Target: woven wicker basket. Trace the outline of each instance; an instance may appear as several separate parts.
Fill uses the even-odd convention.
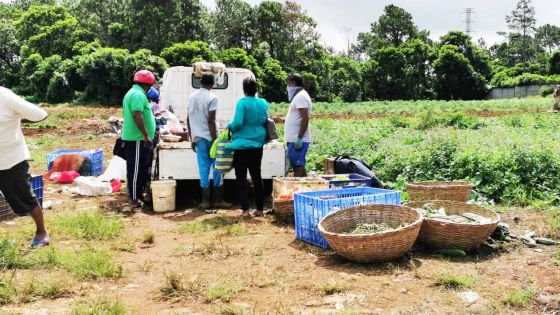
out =
[[[294,200],[282,200],[276,199],[278,200],[273,200],[273,207],[277,215],[286,216],[294,216]]]
[[[320,222],[318,227],[321,234],[327,241],[333,251],[349,260],[364,263],[389,261],[405,255],[412,247],[419,233],[423,216],[419,211],[407,207],[391,205],[370,205],[344,209],[329,214]],[[393,230],[373,234],[357,235],[343,234],[353,230],[359,223],[384,223],[392,227],[397,227],[404,223],[409,224],[404,227]]]
[[[462,202],[468,201],[472,190],[472,184],[468,182],[453,181],[455,182],[422,182],[410,183],[406,185],[409,198],[413,202],[418,201],[441,200],[448,200]]]
[[[442,207],[446,209],[446,213],[452,215],[460,215],[467,212],[478,214],[491,220],[491,222],[483,224],[469,223],[461,223],[445,222],[428,218],[424,218],[418,241],[433,248],[463,249],[468,250],[477,247],[486,241],[496,228],[501,216],[490,210],[476,205],[450,201],[429,201],[438,208]],[[427,202],[412,202],[405,205],[412,208],[420,208]]]

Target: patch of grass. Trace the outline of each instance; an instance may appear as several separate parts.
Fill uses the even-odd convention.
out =
[[[209,242],[204,242],[197,246],[193,249],[192,253],[208,257],[213,260],[221,260],[239,254],[227,246],[229,245],[223,243],[219,240],[213,240]]]
[[[457,289],[470,288],[477,280],[476,276],[468,275],[464,276],[451,274],[447,274],[439,277],[435,283],[437,286],[441,286],[447,289]]]
[[[155,235],[153,231],[145,231],[143,235],[142,243],[147,244],[154,244],[155,240]]]
[[[218,229],[226,226],[235,225],[239,222],[239,218],[235,217],[223,216],[218,216],[213,218],[200,221],[192,221],[183,223],[179,228],[178,231],[181,234],[189,233],[192,234],[196,234]]]
[[[328,281],[328,282],[318,286],[317,288],[322,294],[326,296],[336,294],[342,293],[346,292],[350,290],[350,288],[349,284],[343,282],[333,281]]]
[[[103,297],[94,297],[89,299],[83,300],[74,305],[72,313],[75,315],[124,315],[128,313],[125,306],[121,300],[102,296]]]
[[[137,245],[135,240],[129,237],[125,236],[124,236],[115,240],[111,245],[111,249],[119,251],[132,253],[136,253],[137,248],[136,244]]]
[[[205,298],[205,303],[211,303],[217,301],[221,301],[227,303],[231,301],[238,293],[244,291],[245,289],[233,280],[228,280],[216,286],[212,287],[206,291]]]
[[[52,229],[73,237],[85,240],[101,240],[114,239],[121,235],[122,230],[124,227],[124,222],[121,216],[105,214],[100,212],[95,212],[93,213],[83,213],[68,215],[60,215],[56,218]]]
[[[188,279],[183,275],[175,272],[171,272],[166,274],[166,278],[165,283],[160,289],[160,293],[163,299],[171,299],[178,300],[187,299],[196,300],[201,295],[204,290],[205,284],[196,277]]]
[[[32,275],[31,277],[24,279],[16,279],[13,277],[8,279],[4,278],[0,278],[0,305],[8,304],[27,303],[31,302],[39,298],[57,299],[58,298],[70,296],[72,293],[71,287],[72,283],[66,277],[53,277],[56,279],[44,279],[38,280]]]
[[[549,233],[551,237],[560,237],[560,209],[555,208],[547,211],[548,212],[546,222],[549,228],[550,228],[550,232]]]
[[[54,299],[71,296],[72,292],[71,287],[71,283],[67,279],[63,279],[57,278],[59,279],[50,280],[42,285],[39,289],[39,293],[42,297],[50,299]]]
[[[510,292],[503,298],[502,303],[507,306],[514,307],[523,308],[528,306],[531,302],[536,294],[536,290],[533,288],[527,288],[525,289],[516,289]]]
[[[29,260],[25,258],[26,252],[19,249],[17,245],[12,240],[5,239],[0,242],[0,269],[21,269],[30,267],[33,264]]]
[[[223,315],[244,315],[251,314],[244,307],[237,305],[223,305],[213,311],[214,314]]]
[[[208,230],[208,226],[199,221],[194,221],[190,222],[186,222],[180,225],[178,229],[178,233],[183,234],[187,233],[194,234],[205,232]]]
[[[83,279],[117,278],[121,277],[123,272],[122,266],[115,263],[112,259],[110,254],[106,251],[97,251],[89,250],[80,254],[77,260],[67,262],[67,269],[73,271]]]
[[[249,230],[248,229],[246,225],[241,223],[236,223],[236,224],[229,226],[228,226],[222,231],[220,231],[220,235],[223,236],[236,236],[243,235],[247,234]]]

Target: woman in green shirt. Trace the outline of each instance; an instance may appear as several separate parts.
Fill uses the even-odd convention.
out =
[[[256,209],[254,215],[258,217],[263,216],[264,200],[264,189],[261,174],[261,164],[266,135],[265,124],[268,118],[269,106],[265,99],[256,97],[257,88],[257,84],[254,78],[248,77],[243,82],[243,89],[246,96],[238,101],[233,121],[227,127],[232,133],[232,143],[225,148],[234,150],[233,165],[235,169],[237,191],[243,212],[241,217],[250,217],[247,178],[247,169],[249,172],[255,189]]]

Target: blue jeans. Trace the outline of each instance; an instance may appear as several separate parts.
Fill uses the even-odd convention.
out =
[[[212,145],[212,142],[205,139],[201,139],[196,142],[197,158],[201,188],[206,189],[210,188],[210,183],[209,174],[211,169],[213,169],[213,187],[219,187],[223,185],[223,180],[221,172],[215,169],[215,159],[210,158],[210,149]]]

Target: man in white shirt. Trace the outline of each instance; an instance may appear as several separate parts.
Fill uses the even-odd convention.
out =
[[[294,171],[294,176],[299,177],[303,177],[307,176],[305,167],[306,161],[306,156],[311,140],[311,134],[309,126],[309,122],[312,110],[312,102],[310,96],[304,88],[304,79],[298,74],[290,74],[287,79],[288,91],[288,96],[290,103],[288,113],[285,122],[285,139],[288,145],[288,156],[291,165]]]
[[[216,119],[216,114],[218,107],[218,99],[216,95],[210,92],[214,85],[215,79],[213,73],[204,73],[201,78],[201,88],[189,97],[188,106],[188,116],[187,120],[188,128],[190,132],[192,147],[197,154],[197,161],[199,169],[200,184],[202,191],[202,201],[199,207],[202,211],[210,208],[210,184],[209,173],[213,167],[214,207],[219,208],[228,208],[232,205],[223,201],[223,182],[222,173],[215,168],[215,159],[210,158],[210,150],[218,134],[218,127]]]
[[[30,154],[21,129],[21,120],[23,119],[34,122],[42,121],[47,117],[47,113],[40,108],[26,101],[6,88],[0,86],[0,190],[13,211],[20,216],[31,215],[36,225],[36,232],[30,246],[41,246],[49,244],[50,239],[45,228],[42,209],[32,189],[28,162]]]

